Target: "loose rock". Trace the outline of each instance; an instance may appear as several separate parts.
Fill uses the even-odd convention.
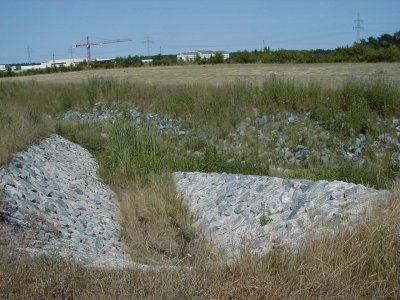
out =
[[[205,237],[218,249],[222,251],[228,260],[238,255],[242,246],[247,245],[255,254],[264,254],[277,244],[292,246],[299,245],[304,239],[307,232],[317,233],[323,230],[334,230],[344,224],[351,225],[357,223],[370,207],[372,203],[387,200],[391,194],[387,191],[379,191],[359,185],[337,181],[330,182],[326,181],[292,180],[262,176],[248,176],[236,174],[196,173],[175,172],[174,177],[176,189],[197,219],[194,225],[201,229]]]
[[[136,266],[129,259],[124,251],[118,222],[119,218],[119,209],[115,194],[97,178],[98,164],[89,152],[81,147],[68,141],[57,135],[53,135],[40,143],[31,147],[26,151],[17,154],[7,169],[0,170],[0,190],[2,194],[0,214],[3,223],[0,230],[2,240],[22,250],[32,253],[57,254],[77,261],[87,265],[107,267],[131,267]]]

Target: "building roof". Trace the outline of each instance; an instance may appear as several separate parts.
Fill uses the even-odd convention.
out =
[[[225,51],[221,51],[205,50],[199,50],[196,52],[204,54],[215,54],[217,53],[226,54],[229,52]]]
[[[189,52],[184,52],[178,53],[181,55],[195,55],[199,52],[195,51],[187,51]]]
[[[226,51],[221,51],[205,50],[195,50],[197,51],[192,51],[182,52],[178,54],[181,55],[188,55],[205,54],[214,54],[219,53],[224,54],[228,54],[228,52]]]

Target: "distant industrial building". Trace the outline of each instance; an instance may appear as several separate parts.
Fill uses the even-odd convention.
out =
[[[23,65],[20,66],[20,70],[24,71],[29,70],[46,69],[48,67],[47,64],[48,63],[43,63],[39,64]]]
[[[185,61],[194,61],[196,57],[197,56],[198,56],[202,59],[209,59],[218,53],[222,54],[224,59],[225,60],[229,59],[229,53],[226,51],[220,51],[202,50],[198,50],[196,51],[182,52],[176,55],[178,60],[181,59]]]
[[[2,71],[6,71],[6,65],[0,64],[0,73]]]
[[[51,60],[47,62],[44,62],[40,64],[29,65],[25,65],[21,66],[21,70],[33,70],[50,68],[55,66],[58,67],[62,66],[67,67],[72,66],[78,63],[80,63],[84,61],[84,59],[80,58],[76,58],[78,59],[63,59]]]

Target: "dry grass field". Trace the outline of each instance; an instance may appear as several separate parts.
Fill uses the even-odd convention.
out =
[[[139,83],[166,84],[174,84],[211,83],[216,84],[241,80],[246,80],[258,82],[262,82],[267,78],[273,75],[305,83],[312,82],[322,83],[326,86],[333,87],[340,83],[353,79],[364,81],[375,79],[381,79],[386,82],[395,83],[400,83],[400,63],[327,63],[325,64],[234,64],[212,65],[194,65],[159,67],[150,67],[115,69],[88,70],[84,71],[19,77],[8,78],[0,79],[0,81],[35,81],[39,83],[78,83],[84,80],[96,78],[103,78],[120,80]]]

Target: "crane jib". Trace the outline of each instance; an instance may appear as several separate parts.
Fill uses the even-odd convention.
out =
[[[90,42],[89,40],[89,36],[87,36],[86,39],[86,43],[80,44],[73,44],[72,46],[75,48],[82,47],[86,47],[87,49],[87,61],[90,62],[91,60],[91,49],[90,51],[91,46],[96,45],[100,45],[101,47],[105,44],[108,44],[122,42],[127,42],[132,40],[130,39],[121,39],[107,40],[94,42]]]

